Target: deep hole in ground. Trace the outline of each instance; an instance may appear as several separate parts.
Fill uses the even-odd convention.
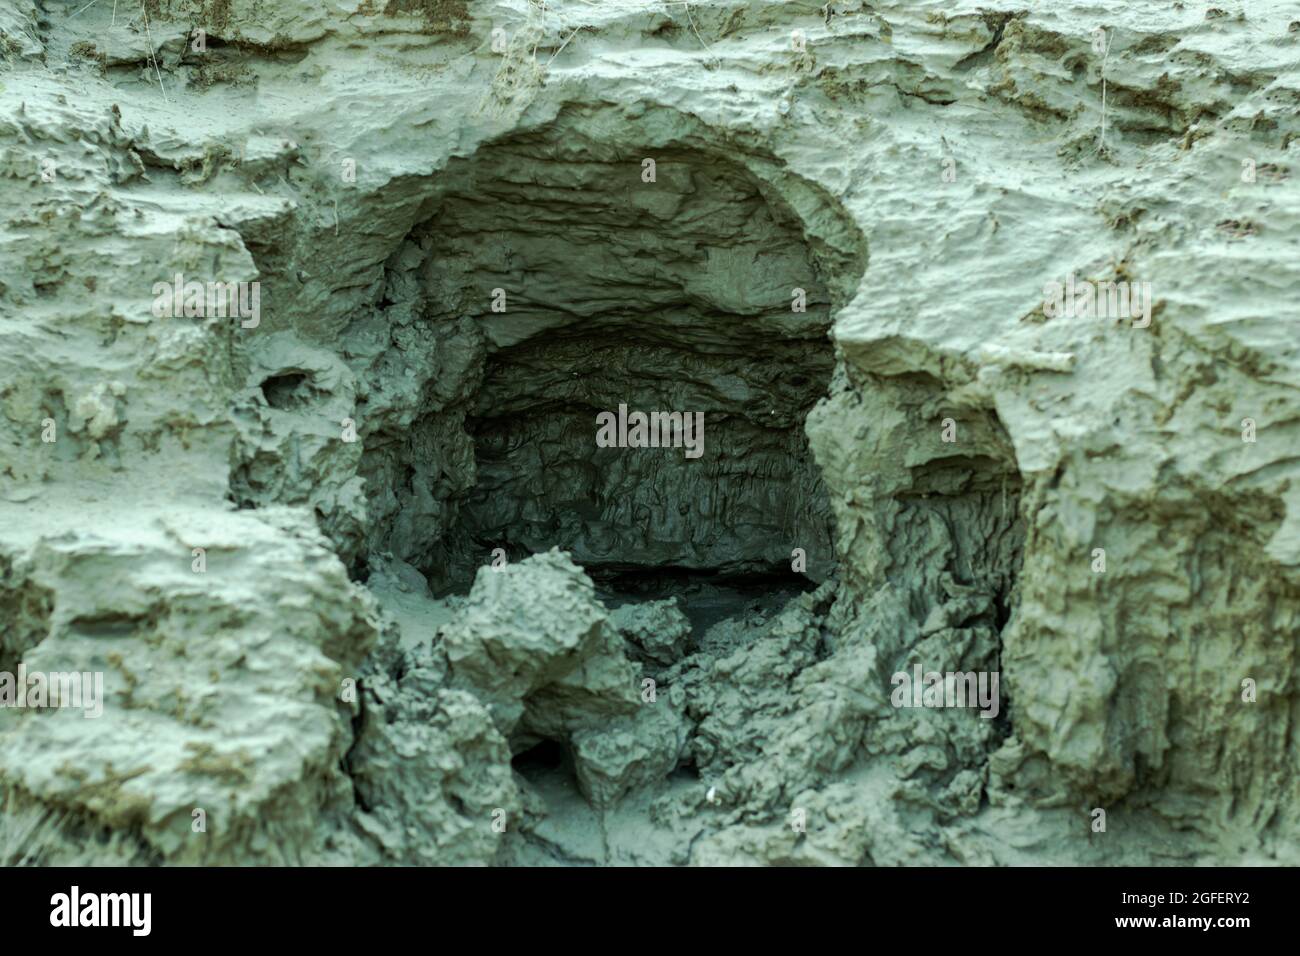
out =
[[[780,601],[827,576],[835,565],[832,512],[804,432],[805,416],[826,392],[834,361],[827,334],[835,302],[833,270],[805,239],[799,219],[753,175],[721,155],[695,150],[655,151],[655,182],[643,181],[642,151],[541,135],[514,138],[452,163],[440,178],[441,192],[392,257],[380,301],[400,334],[435,338],[442,372],[422,393],[420,413],[409,429],[368,435],[363,464],[374,520],[373,546],[417,567],[437,594],[465,591],[477,569],[499,554],[513,561],[558,545],[612,592],[640,577],[635,592],[708,592],[713,605],[745,590],[744,577]],[[673,447],[603,447],[596,439],[603,412],[620,423],[607,436]]]

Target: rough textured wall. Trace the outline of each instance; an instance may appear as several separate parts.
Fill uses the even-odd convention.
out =
[[[54,862],[863,863],[1294,862],[1300,803],[1296,640],[1300,593],[1300,323],[1299,18],[1289,4],[968,3],[494,2],[0,1],[0,671],[102,672],[104,711],[0,708],[0,786],[9,859]],[[593,414],[618,405],[705,412],[705,456],[593,447]],[[995,718],[968,708],[894,707],[890,678],[915,667],[1000,675]],[[258,286],[257,316],[156,314],[156,286],[184,279]],[[1064,314],[1045,301],[1050,282],[1149,288],[1145,313]]]

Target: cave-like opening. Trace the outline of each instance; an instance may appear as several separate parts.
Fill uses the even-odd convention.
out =
[[[463,590],[478,566],[559,546],[615,592],[621,579],[643,589],[648,576],[664,589],[699,590],[693,576],[732,587],[749,575],[778,593],[822,580],[834,569],[833,518],[803,427],[809,411],[826,392],[834,362],[828,335],[836,288],[830,267],[806,240],[798,217],[761,180],[720,153],[697,150],[636,150],[543,134],[496,144],[448,167],[440,191],[390,260],[382,299],[406,335],[430,337],[442,373],[420,397],[421,411],[402,433],[368,436],[364,463],[379,547],[421,570],[437,594]],[[599,441],[601,422],[618,421],[617,442]]]

